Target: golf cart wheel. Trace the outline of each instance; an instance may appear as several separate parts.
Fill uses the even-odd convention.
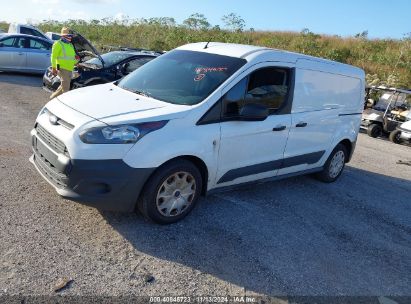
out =
[[[347,152],[346,147],[342,144],[338,144],[334,149],[323,166],[323,170],[314,175],[316,178],[324,182],[329,183],[336,181],[342,173],[347,159]]]
[[[401,143],[401,131],[399,130],[395,130],[391,132],[389,136],[390,141],[394,143],[399,144]]]
[[[376,138],[380,136],[381,136],[382,132],[382,127],[380,125],[376,124],[372,124],[368,126],[367,130],[367,134],[371,137]]]
[[[158,169],[150,178],[147,182],[137,203],[138,209],[143,216],[159,224],[169,224],[174,223],[182,219],[191,212],[198,200],[202,189],[202,178],[199,169],[191,162],[183,159],[179,159],[168,163]]]

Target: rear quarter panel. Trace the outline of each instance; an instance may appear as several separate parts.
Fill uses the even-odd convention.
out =
[[[323,62],[319,61],[302,59],[297,61],[296,82],[292,110],[294,123],[298,123],[299,120],[306,121],[306,117],[310,117],[314,127],[313,132],[317,129],[316,135],[312,134],[317,140],[324,141],[323,147],[327,151],[321,161],[321,165],[325,162],[331,152],[338,143],[345,139],[355,142],[357,138],[361,120],[361,115],[363,107],[365,88],[364,72],[360,69],[347,65],[327,61]],[[310,138],[301,136],[301,140],[289,140],[290,144],[294,143],[304,147],[304,140],[310,140]],[[297,147],[294,148],[290,151],[295,151]],[[294,132],[294,136],[299,134]]]

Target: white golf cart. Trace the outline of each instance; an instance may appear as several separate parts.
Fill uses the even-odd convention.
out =
[[[370,86],[366,88],[366,100],[364,110],[362,114],[361,128],[366,130],[368,135],[375,138],[387,133],[391,140],[392,135],[391,133],[396,130],[399,126],[407,120],[407,116],[410,112],[411,104],[411,91],[402,89]],[[375,102],[372,96],[377,96],[378,100]],[[396,139],[392,139],[393,142]]]

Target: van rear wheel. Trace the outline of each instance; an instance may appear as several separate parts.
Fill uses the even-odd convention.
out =
[[[323,170],[316,174],[316,178],[324,182],[329,183],[334,182],[341,175],[345,165],[347,157],[347,151],[346,147],[342,144],[338,144],[334,149],[327,160],[324,165]]]
[[[147,218],[159,224],[169,224],[174,223],[182,219],[191,212],[198,200],[202,189],[202,181],[201,174],[197,167],[189,161],[182,159],[178,159],[167,164],[159,168],[148,180],[138,201],[137,206],[140,212]]]
[[[368,126],[367,130],[367,134],[371,137],[376,138],[380,136],[381,136],[382,132],[382,127],[380,125],[376,124],[372,124]]]

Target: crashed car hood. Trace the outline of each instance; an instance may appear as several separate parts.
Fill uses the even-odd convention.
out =
[[[101,56],[100,54],[92,44],[85,38],[80,34],[78,32],[72,31],[73,33],[73,37],[71,42],[75,49],[76,53],[76,54],[80,56],[80,58],[95,57],[99,59],[102,63],[104,67],[104,61]]]
[[[125,123],[140,120],[145,120],[148,118],[157,120],[168,119],[181,118],[185,116],[191,108],[190,106],[169,104],[152,98],[142,96],[123,89],[111,83],[108,84],[92,86],[70,91],[57,97],[60,102],[73,109],[81,113],[105,123],[110,124]]]

